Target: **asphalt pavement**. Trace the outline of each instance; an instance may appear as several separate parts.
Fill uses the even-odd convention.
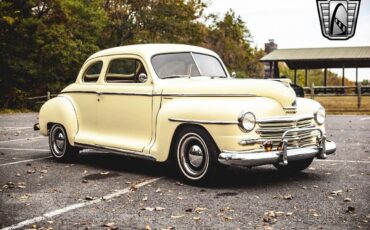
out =
[[[343,229],[370,229],[370,116],[327,116],[327,137],[337,142],[337,154],[325,160],[317,160],[305,171],[294,174],[283,174],[271,166],[256,167],[251,169],[232,167],[225,169],[213,187],[191,186],[183,183],[167,165],[108,153],[89,150],[82,151],[77,160],[69,163],[58,163],[51,158],[47,138],[40,135],[31,128],[37,120],[37,113],[0,115],[0,228],[11,229],[178,229]]]

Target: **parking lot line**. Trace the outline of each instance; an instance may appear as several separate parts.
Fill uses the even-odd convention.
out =
[[[368,120],[370,120],[370,117],[366,117],[364,118],[360,118],[361,121]]]
[[[6,130],[10,129],[17,130],[29,129],[33,129],[33,127],[0,127],[0,130]]]
[[[332,162],[337,163],[359,163],[370,164],[370,161],[363,160],[363,161],[347,160],[332,160],[327,159],[323,160],[315,160],[321,163],[327,162],[334,163]]]
[[[6,163],[2,164],[0,164],[0,167],[5,166],[17,164],[22,163],[36,161],[45,159],[52,158],[51,156],[47,156],[49,157],[36,158],[32,159],[24,160],[13,162]]]
[[[6,143],[18,141],[24,141],[38,139],[44,138],[44,136],[37,136],[39,137],[30,138],[16,139],[10,140],[0,141],[0,143]]]
[[[12,225],[8,227],[3,228],[2,230],[9,230],[18,229],[34,223],[42,221],[52,217],[60,215],[64,213],[72,211],[77,209],[104,201],[121,196],[131,191],[131,187],[126,188],[107,195],[100,198],[89,201],[73,204],[60,209],[54,210],[50,212],[48,212],[40,216],[20,222],[20,223]],[[135,185],[135,188],[139,188],[155,182],[161,179],[163,177],[157,177],[159,178],[150,179]]]
[[[22,151],[44,151],[48,152],[51,150],[47,149],[33,149],[17,148],[6,148],[0,147],[0,150],[7,150]]]

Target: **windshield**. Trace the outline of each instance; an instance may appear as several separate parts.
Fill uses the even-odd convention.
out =
[[[203,54],[186,52],[188,53],[179,53],[163,54],[157,55],[152,58],[152,64],[155,71],[159,78],[166,79],[164,78],[185,77],[196,77],[200,76],[219,77],[227,77],[226,73],[223,67],[218,59],[212,56]]]

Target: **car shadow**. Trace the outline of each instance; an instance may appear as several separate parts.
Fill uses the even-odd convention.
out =
[[[312,171],[306,170],[302,172],[290,173],[286,173],[279,171],[272,166],[264,166],[260,167],[249,168],[231,167],[226,167],[221,169],[213,183],[206,186],[197,186],[197,187],[220,188],[239,188],[246,187],[254,188],[270,186],[282,186],[288,183],[294,183],[298,182],[303,184],[307,182],[319,182],[326,179],[326,175]],[[103,152],[97,152],[85,152],[79,155],[79,157],[71,163],[79,165],[89,166],[116,173],[124,173],[137,174],[149,177],[164,177],[170,180],[177,181],[181,179],[173,165],[166,163],[161,163],[135,158],[128,157],[120,155]]]

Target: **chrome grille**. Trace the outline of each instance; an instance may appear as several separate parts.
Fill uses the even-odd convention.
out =
[[[280,144],[283,133],[288,130],[296,128],[311,128],[315,127],[314,121],[313,117],[278,117],[276,118],[263,119],[258,121],[258,127],[256,131],[260,136],[260,138],[268,141],[272,141],[274,147],[276,147]],[[316,145],[317,139],[316,137],[320,135],[319,131],[299,131],[293,132],[287,134],[286,138],[287,138],[289,147],[304,147]]]

